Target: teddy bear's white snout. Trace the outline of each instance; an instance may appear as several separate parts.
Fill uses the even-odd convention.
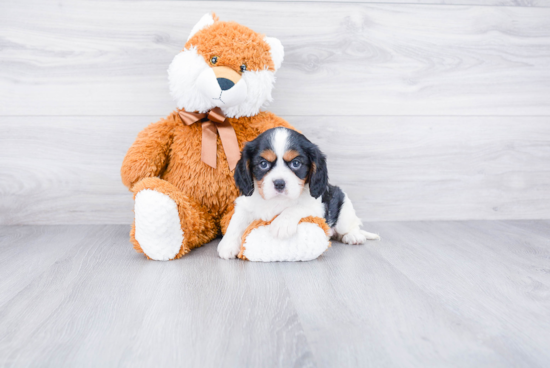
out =
[[[205,98],[209,99],[214,107],[231,107],[236,106],[242,103],[246,100],[248,92],[246,81],[242,78],[235,83],[227,78],[218,78],[212,68],[208,68],[201,73],[197,79],[196,84],[198,90],[202,93]]]

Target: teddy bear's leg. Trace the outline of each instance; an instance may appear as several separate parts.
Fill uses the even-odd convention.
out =
[[[232,217],[235,213],[235,209],[234,204],[231,204],[222,216],[221,218],[220,225],[222,234],[225,235],[226,232]]]
[[[273,236],[269,228],[272,221],[267,222],[262,220],[256,220],[246,229],[242,237],[241,247],[238,257],[245,260],[266,262],[283,261],[308,261],[318,258],[330,245],[328,234],[329,228],[324,219],[318,217],[310,216],[300,220],[295,234],[290,237],[281,239],[275,236]]]
[[[135,218],[130,237],[136,251],[144,253],[149,259],[158,260],[169,260],[181,257],[192,249],[202,245],[214,239],[218,233],[218,228],[210,213],[202,206],[191,199],[173,185],[159,178],[146,178],[136,184],[132,189],[135,194]]]

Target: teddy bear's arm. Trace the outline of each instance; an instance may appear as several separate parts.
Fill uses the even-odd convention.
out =
[[[121,176],[123,184],[131,190],[134,185],[143,178],[159,176],[167,165],[169,151],[173,137],[173,125],[170,119],[151,124],[139,133],[135,141],[129,149],[123,161],[121,169]]]

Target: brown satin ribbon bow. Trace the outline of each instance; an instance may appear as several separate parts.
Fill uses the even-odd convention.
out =
[[[240,152],[238,142],[235,131],[229,122],[225,121],[225,116],[220,108],[216,107],[208,112],[204,113],[187,112],[183,110],[179,111],[179,116],[186,125],[191,125],[202,120],[202,144],[201,157],[202,161],[213,168],[216,168],[217,146],[217,134],[219,133],[220,137],[230,170],[233,171],[240,157]]]

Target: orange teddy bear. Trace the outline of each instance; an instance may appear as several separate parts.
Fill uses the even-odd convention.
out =
[[[193,249],[211,241],[226,229],[232,214],[234,201],[239,194],[232,173],[244,144],[270,128],[279,127],[293,128],[283,119],[259,109],[271,99],[271,93],[275,79],[274,75],[283,61],[283,47],[277,39],[263,36],[235,22],[222,22],[213,14],[207,14],[195,25],[183,50],[175,57],[168,70],[171,94],[177,104],[178,110],[141,131],[124,158],[121,170],[122,181],[135,195],[135,219],[130,235],[134,248],[153,260],[167,260],[179,258]]]

